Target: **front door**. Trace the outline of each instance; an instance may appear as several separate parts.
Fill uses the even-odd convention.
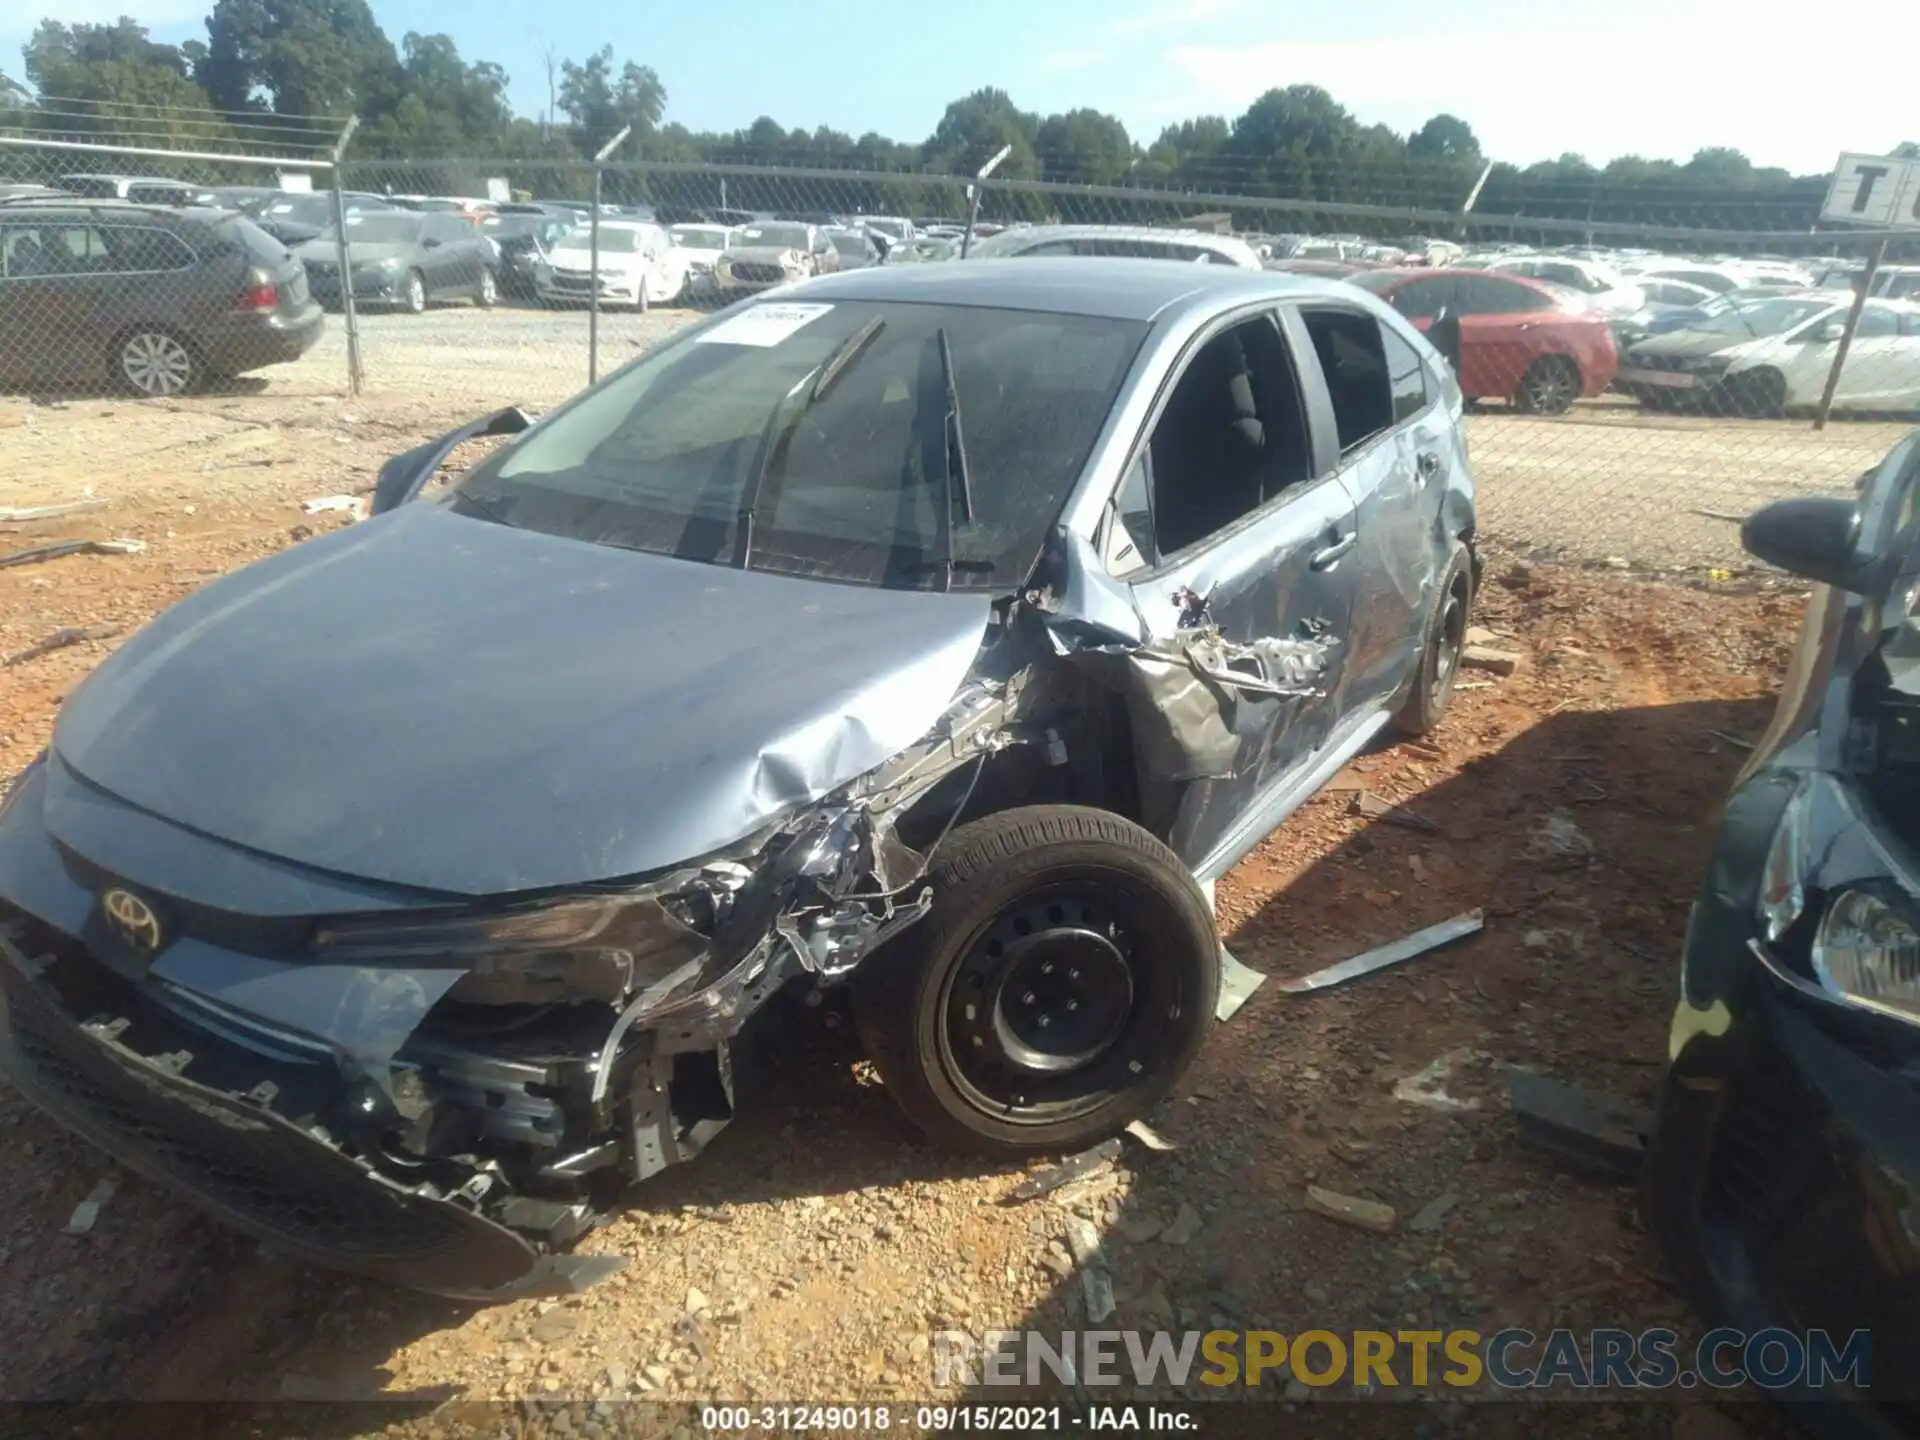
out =
[[[1197,865],[1217,848],[1259,795],[1323,745],[1332,726],[1353,600],[1349,556],[1355,544],[1356,507],[1338,475],[1317,469],[1295,361],[1275,313],[1262,311],[1217,330],[1189,353],[1118,500],[1128,544],[1107,550],[1122,561],[1155,650],[1175,654],[1196,635],[1216,628],[1222,648],[1211,653],[1209,677],[1181,696],[1227,695],[1232,757],[1200,773],[1142,777],[1148,819],[1189,865]]]

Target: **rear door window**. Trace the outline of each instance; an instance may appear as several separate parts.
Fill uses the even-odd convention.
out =
[[[1426,367],[1419,353],[1388,326],[1381,325],[1380,330],[1392,396],[1393,418],[1396,423],[1411,418],[1425,408],[1428,398],[1426,383]]]
[[[1316,351],[1332,403],[1342,456],[1348,455],[1391,427],[1395,420],[1395,396],[1380,324],[1371,316],[1348,310],[1302,308],[1301,316]]]
[[[191,268],[196,260],[194,252],[179,238],[170,232],[149,226],[109,226],[102,232],[112,257],[110,269],[120,273],[149,273],[175,271]]]
[[[83,224],[60,223],[8,226],[5,234],[4,273],[7,278],[22,278],[98,274],[111,268],[109,249],[98,228]]]

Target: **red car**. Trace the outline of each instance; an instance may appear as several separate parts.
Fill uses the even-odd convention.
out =
[[[1399,268],[1361,272],[1346,278],[1380,297],[1424,331],[1443,312],[1458,318],[1460,329],[1459,382],[1466,398],[1508,397],[1520,410],[1545,414],[1563,414],[1577,398],[1598,396],[1612,383],[1619,366],[1618,351],[1605,315],[1585,309],[1579,298],[1528,278],[1463,269]]]

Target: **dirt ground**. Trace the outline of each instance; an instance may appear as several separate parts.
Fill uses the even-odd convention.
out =
[[[959,1161],[918,1144],[827,1018],[797,1044],[775,1098],[731,1127],[699,1162],[663,1176],[582,1247],[630,1259],[620,1276],[577,1298],[475,1308],[294,1267],[126,1174],[89,1234],[63,1233],[76,1204],[116,1168],[5,1093],[0,1100],[0,1398],[409,1399],[431,1414],[390,1425],[420,1436],[499,1428],[498,1402],[583,1401],[561,1428],[598,1436],[626,1426],[620,1398],[905,1402],[934,1396],[929,1331],[1077,1324],[1081,1287],[1067,1276],[1064,1222],[1078,1212],[1104,1232],[1123,1327],[1333,1328],[1685,1325],[1626,1189],[1577,1175],[1518,1143],[1497,1065],[1522,1065],[1637,1105],[1648,1101],[1663,1058],[1682,922],[1708,853],[1717,803],[1765,719],[1803,599],[1754,581],[1678,585],[1517,560],[1497,540],[1477,619],[1524,657],[1512,677],[1473,673],[1432,743],[1389,746],[1356,762],[1343,782],[1410,807],[1439,828],[1431,833],[1353,815],[1351,788],[1316,798],[1219,885],[1220,928],[1236,954],[1260,971],[1296,976],[1416,928],[1483,906],[1483,934],[1394,970],[1309,998],[1265,986],[1211,1042],[1156,1124],[1177,1151],[1132,1147],[1102,1180],[1025,1206],[1003,1203],[1023,1172]],[[0,568],[0,657],[12,657],[69,626],[95,637],[0,668],[0,776],[17,772],[46,742],[59,701],[124,635],[207,579],[348,518],[300,511],[301,499],[369,489],[380,461],[456,417],[426,398],[347,403],[319,388],[157,405],[94,401],[0,412],[0,508],[95,496],[106,508],[61,521],[0,524],[0,558],[45,539],[134,538],[145,549]],[[1309,1183],[1391,1205],[1397,1221],[1385,1236],[1349,1229],[1302,1209]],[[1450,1110],[1395,1097],[1394,1085],[1446,1056]],[[1595,1411],[1594,1432],[1670,1433],[1674,1411]],[[357,1409],[328,1433],[369,1433],[391,1420]],[[221,1421],[234,1433],[267,1433],[244,1405]],[[1410,1221],[1441,1196],[1456,1197],[1432,1230]],[[1266,1393],[1296,1405],[1315,1392],[1283,1378]]]

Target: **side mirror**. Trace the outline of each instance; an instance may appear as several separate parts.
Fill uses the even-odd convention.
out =
[[[1741,526],[1742,547],[1754,557],[1797,576],[1861,594],[1872,585],[1873,557],[1858,554],[1861,518],[1855,501],[1834,497],[1788,499],[1774,502],[1753,513]]]
[[[1818,337],[1821,343],[1837,343],[1845,336],[1845,325],[1841,322],[1829,322],[1820,329]]]
[[[424,248],[430,249],[439,247],[443,242],[437,237],[428,236],[423,238],[421,243]]]
[[[479,419],[388,460],[379,471],[369,513],[376,515],[395,509],[413,499],[457,444],[477,436],[517,434],[529,428],[533,422],[531,417],[520,407],[510,407]]]

